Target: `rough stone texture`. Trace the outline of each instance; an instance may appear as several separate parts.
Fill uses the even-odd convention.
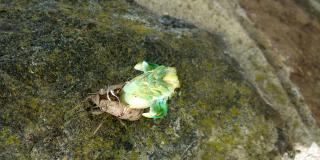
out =
[[[206,21],[218,25],[211,29],[201,26],[197,28],[192,24],[172,17],[155,15],[131,2],[122,0],[106,1],[71,1],[57,2],[52,0],[40,1],[17,1],[1,1],[0,6],[0,153],[0,159],[170,159],[279,159],[284,152],[294,153],[292,147],[295,140],[307,141],[314,140],[312,134],[299,138],[300,135],[306,135],[310,126],[303,128],[304,124],[293,107],[287,108],[292,105],[272,68],[267,62],[254,40],[249,38],[247,31],[250,26],[243,28],[234,14],[239,15],[243,10],[232,10],[234,2],[212,1],[201,1],[213,5],[206,5],[210,11],[218,10],[210,15],[215,21]],[[88,94],[107,85],[122,83],[138,74],[132,67],[141,60],[176,67],[182,87],[169,103],[169,115],[162,120],[143,119],[133,122],[121,121],[114,117],[106,114],[96,116],[91,114],[93,106],[85,100]],[[187,7],[190,11],[201,4],[195,3]],[[198,15],[199,20],[205,21],[208,15]],[[286,103],[282,110],[274,103]],[[179,1],[172,2],[169,6],[174,7]],[[100,123],[102,127],[94,134]],[[170,10],[178,12],[178,8]],[[209,32],[200,28],[207,28]],[[264,92],[269,88],[271,92]]]
[[[311,15],[316,15],[318,18],[319,20],[320,12],[320,0],[295,0],[295,2],[296,2],[300,5],[305,7],[307,12],[311,13]]]
[[[277,113],[270,109],[242,77],[235,62],[225,55],[228,49],[223,37],[196,28],[192,25],[167,16],[159,17],[151,14],[137,6],[126,1],[88,2],[79,1],[57,2],[48,0],[43,2],[21,1],[2,1],[0,9],[0,107],[0,159],[69,159],[73,158],[98,159],[193,159],[197,156],[204,159],[214,157],[218,159],[242,157],[248,159],[266,159],[270,157],[278,157],[282,153],[291,149],[291,144],[280,127],[283,123],[277,119]],[[92,106],[85,99],[89,93],[110,84],[117,84],[133,77],[139,73],[132,70],[135,63],[145,60],[152,62],[176,67],[182,85],[181,89],[169,104],[169,115],[162,120],[142,119],[136,122],[120,121],[116,118],[106,114],[95,116],[91,114]],[[93,134],[101,122],[101,129]]]
[[[312,110],[314,116],[317,120],[318,124],[320,124],[320,108],[319,110],[320,102],[320,87],[319,81],[320,79],[320,67],[319,65],[320,57],[319,53],[320,49],[319,42],[320,44],[320,25],[316,16],[313,16],[304,11],[304,9],[293,2],[289,0],[279,2],[275,1],[262,1],[264,2],[242,0],[241,4],[247,12],[250,19],[255,23],[255,27],[260,30],[270,39],[269,44],[264,45],[270,47],[269,62],[272,63],[276,57],[282,56],[283,61],[290,69],[290,74],[286,76],[291,80],[301,89],[299,89]],[[273,64],[279,71],[282,67],[274,63]],[[271,7],[273,6],[279,6],[277,7]],[[290,19],[286,17],[292,17]]]
[[[227,53],[237,61],[243,70],[245,76],[256,89],[265,102],[273,108],[280,115],[287,127],[285,131],[292,141],[310,144],[314,141],[319,142],[319,129],[307,105],[303,102],[303,98],[297,89],[288,81],[284,81],[282,77],[279,78],[278,74],[274,68],[269,62],[263,51],[252,36],[255,31],[245,13],[236,0],[229,1],[219,0],[191,0],[177,1],[163,0],[159,1],[155,0],[136,0],[136,2],[160,14],[165,14],[189,21],[190,22],[213,33],[221,34],[226,43],[229,50]],[[282,65],[283,70],[281,71],[288,75],[286,68],[279,60],[278,65]],[[292,92],[296,92],[295,97],[288,95]],[[253,30],[247,31],[248,27]]]

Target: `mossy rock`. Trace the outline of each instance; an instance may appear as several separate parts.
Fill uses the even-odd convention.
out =
[[[64,2],[44,1],[40,3],[27,1],[3,1],[0,5],[0,106],[0,119],[1,159],[23,158],[30,159],[80,158],[91,159],[179,159],[183,158],[224,159],[240,158],[255,159],[266,159],[279,155],[277,126],[272,120],[275,116],[242,77],[236,64],[223,53],[227,50],[220,35],[212,35],[189,24],[169,17],[159,17],[130,2],[120,0],[103,2],[89,1],[72,1]],[[124,82],[140,74],[133,70],[133,66],[141,60],[176,67],[182,85],[176,96],[169,102],[169,115],[161,120],[155,120],[143,118],[134,122],[120,121],[116,118],[106,114],[95,116],[90,113],[91,105],[85,101],[87,94],[108,85]],[[95,135],[93,133],[101,122],[102,126]]]

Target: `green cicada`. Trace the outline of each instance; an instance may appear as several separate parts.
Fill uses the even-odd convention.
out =
[[[141,109],[150,108],[149,112],[141,114],[145,117],[150,118],[161,118],[167,115],[168,109],[167,103],[168,99],[172,97],[176,88],[180,88],[180,85],[175,67],[168,67],[161,65],[154,64],[143,61],[144,62],[138,63],[134,68],[144,73],[134,78],[125,84],[120,93],[120,101],[126,104],[130,108],[137,109]]]

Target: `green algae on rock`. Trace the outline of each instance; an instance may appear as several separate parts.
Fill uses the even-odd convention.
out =
[[[74,159],[80,158],[89,159],[181,159],[206,158],[213,156],[218,158],[231,158],[243,157],[249,159],[265,159],[277,157],[281,151],[290,148],[290,144],[280,131],[281,125],[272,121],[278,116],[259,97],[255,91],[245,82],[233,60],[223,54],[228,51],[222,36],[206,32],[191,25],[167,25],[159,17],[132,3],[123,0],[101,1],[58,1],[45,0],[40,3],[31,1],[2,1],[0,7],[0,106],[0,141],[1,159]],[[136,75],[131,66],[145,59],[158,64],[176,67],[178,76],[183,86],[169,102],[170,107],[167,117],[156,122],[139,120],[135,122],[125,121],[123,126],[114,116],[101,115],[93,116],[90,112],[90,104],[83,101],[89,92],[107,85],[126,81]],[[102,121],[103,125],[94,136],[94,131]]]

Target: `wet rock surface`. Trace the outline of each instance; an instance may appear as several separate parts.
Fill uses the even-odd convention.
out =
[[[281,154],[292,150],[292,142],[279,113],[268,106],[242,74],[237,63],[225,53],[231,52],[222,35],[208,32],[197,28],[192,24],[167,16],[157,16],[129,1],[109,1],[103,2],[91,1],[85,2],[81,1],[59,2],[49,0],[40,2],[18,1],[3,1],[0,5],[0,143],[0,159],[50,159],[77,158],[100,159],[208,159],[214,157],[218,159],[269,159],[279,158]],[[138,72],[134,71],[133,66],[143,60],[176,67],[181,84],[181,88],[169,103],[169,115],[163,119],[155,120],[143,118],[135,122],[123,121],[106,114],[96,116],[90,113],[92,105],[85,100],[88,94],[108,85],[121,83],[136,76]],[[102,123],[101,127],[94,135],[95,129]]]

